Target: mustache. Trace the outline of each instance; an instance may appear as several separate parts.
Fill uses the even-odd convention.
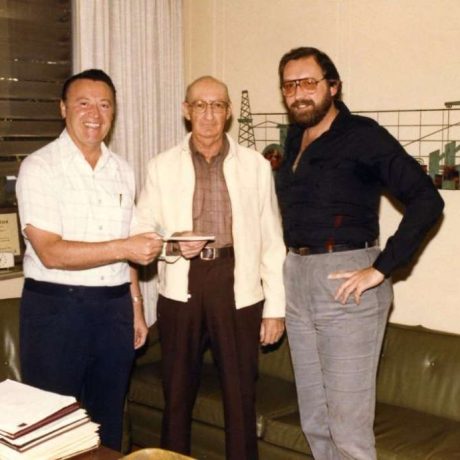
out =
[[[310,106],[314,107],[315,105],[315,103],[310,99],[299,99],[292,103],[290,107],[295,109],[302,105],[306,106]]]

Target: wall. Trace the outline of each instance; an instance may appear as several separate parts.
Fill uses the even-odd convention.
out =
[[[0,299],[17,298],[21,296],[22,289],[24,281],[23,276],[22,278],[22,271],[20,274],[13,276],[9,276],[0,272]]]
[[[433,230],[432,239],[428,238],[420,255],[410,266],[398,271],[393,277],[395,298],[390,321],[414,325],[420,324],[435,329],[460,333],[460,291],[458,278],[458,273],[460,254],[460,240],[457,235],[460,224],[460,191],[454,191],[442,190],[441,194],[445,202],[445,210],[443,218],[438,228]],[[402,216],[385,197],[381,204],[381,243],[384,244],[386,240],[396,229]]]
[[[326,51],[336,63],[344,83],[344,98],[353,110],[441,108],[445,101],[459,99],[457,88],[460,66],[460,55],[457,51],[460,37],[460,1],[451,0],[331,0],[184,0],[185,66],[186,82],[204,74],[212,74],[228,83],[237,114],[242,90],[247,89],[250,95],[252,111],[272,112],[283,110],[278,88],[277,68],[280,57],[291,48],[303,45],[316,46]]]
[[[231,98],[234,103],[234,114],[238,115],[242,90],[249,90],[252,112],[278,112],[283,110],[278,88],[277,65],[283,53],[296,46],[315,46],[326,51],[336,63],[344,83],[344,99],[352,110],[442,108],[445,101],[460,100],[459,87],[460,55],[457,50],[460,39],[460,2],[454,0],[310,0],[184,0],[185,66],[186,82],[204,74],[212,74],[229,84]],[[456,282],[460,244],[456,231],[460,226],[460,191],[442,191],[446,204],[445,217],[437,233],[413,267],[396,275],[394,309],[390,320],[409,324],[415,324],[460,333],[459,289]],[[398,225],[400,214],[385,198],[381,207],[381,238],[382,244]],[[238,125],[234,123],[230,132],[237,137]]]

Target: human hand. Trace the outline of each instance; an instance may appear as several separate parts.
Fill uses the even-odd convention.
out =
[[[136,318],[135,316],[134,321],[134,348],[137,349],[141,347],[145,344],[148,333],[148,328],[143,317],[141,318]]]
[[[284,332],[285,327],[285,323],[284,318],[263,318],[262,320],[260,332],[260,342],[263,346],[273,344],[280,340]]]
[[[134,349],[138,349],[144,345],[148,334],[148,328],[145,319],[143,309],[143,304],[142,295],[138,295],[140,296],[133,297],[133,312],[134,316],[133,320],[134,332]]]
[[[207,243],[207,240],[188,241],[180,241],[179,239],[178,243],[181,254],[185,259],[190,259],[198,255]],[[191,236],[195,233],[191,231],[184,231],[182,232],[175,232],[172,236],[176,237],[185,236]]]
[[[124,258],[132,262],[142,265],[147,265],[153,261],[158,256],[162,249],[163,243],[161,236],[153,232],[144,233],[132,236],[122,241],[124,248],[125,256]]]
[[[384,275],[373,267],[368,267],[366,268],[352,271],[336,272],[329,274],[328,279],[345,279],[336,292],[334,299],[342,304],[346,303],[350,295],[354,295],[356,305],[360,303],[361,296],[363,292],[378,285],[384,281]]]

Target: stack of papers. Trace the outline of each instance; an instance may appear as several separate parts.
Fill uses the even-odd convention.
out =
[[[64,459],[97,448],[100,443],[98,432],[99,426],[91,421],[85,411],[80,408],[75,398],[41,390],[12,380],[6,380],[0,383],[0,460],[26,459],[41,460],[49,460]]]

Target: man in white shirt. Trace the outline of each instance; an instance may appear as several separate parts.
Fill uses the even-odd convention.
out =
[[[27,157],[22,163],[17,183],[17,195],[22,229],[27,247],[23,260],[25,280],[21,306],[20,333],[22,378],[24,382],[47,390],[75,396],[86,408],[93,421],[101,424],[101,441],[105,445],[119,451],[121,439],[123,403],[135,349],[144,344],[147,332],[136,272],[128,263],[149,264],[161,250],[161,241],[156,233],[148,233],[129,238],[135,195],[134,175],[126,161],[109,150],[103,142],[111,128],[116,108],[116,91],[110,77],[101,70],[91,69],[69,78],[64,84],[60,106],[66,127],[59,138]]]

